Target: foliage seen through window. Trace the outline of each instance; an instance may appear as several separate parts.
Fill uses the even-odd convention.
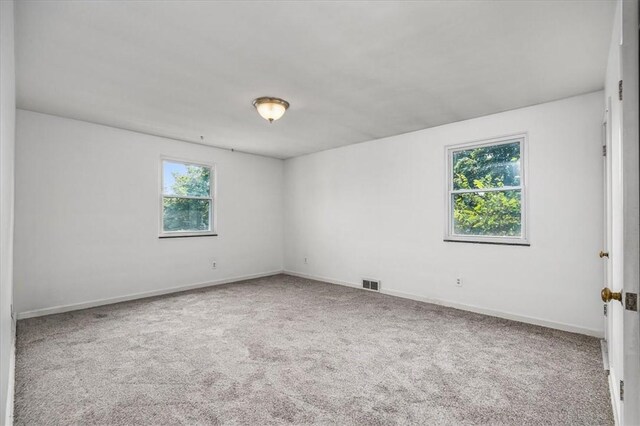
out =
[[[211,231],[212,208],[211,183],[211,168],[205,166],[179,163],[165,160],[163,164],[163,204],[162,227],[164,232],[202,232]]]
[[[505,237],[522,237],[522,192],[521,161],[521,141],[516,141],[453,151],[451,158],[451,197],[454,235]]]

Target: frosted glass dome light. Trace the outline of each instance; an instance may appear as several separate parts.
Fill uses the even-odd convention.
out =
[[[282,117],[289,106],[289,103],[283,99],[271,97],[261,97],[254,100],[253,104],[257,111],[263,118],[267,120],[271,123],[276,120]]]

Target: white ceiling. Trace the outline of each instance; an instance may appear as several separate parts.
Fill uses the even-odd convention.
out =
[[[19,1],[16,12],[18,107],[191,141],[203,140],[213,145],[282,158],[289,157],[443,124],[602,89],[614,7],[613,1],[511,1],[389,2],[135,2]],[[283,118],[272,125],[258,116],[250,102],[258,96],[278,96],[290,101],[291,108]]]

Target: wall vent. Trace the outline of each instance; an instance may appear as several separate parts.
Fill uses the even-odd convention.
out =
[[[379,291],[380,287],[380,282],[375,280],[363,279],[362,281],[362,285],[364,289],[367,289],[373,291]]]

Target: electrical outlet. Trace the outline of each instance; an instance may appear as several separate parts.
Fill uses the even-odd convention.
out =
[[[463,278],[458,277],[457,279],[456,277],[455,285],[458,287],[462,287],[463,284],[462,279]]]
[[[308,259],[306,256],[304,259],[304,264],[308,264]]]
[[[211,265],[212,267],[212,269],[217,269],[217,261],[215,260],[213,260]]]

